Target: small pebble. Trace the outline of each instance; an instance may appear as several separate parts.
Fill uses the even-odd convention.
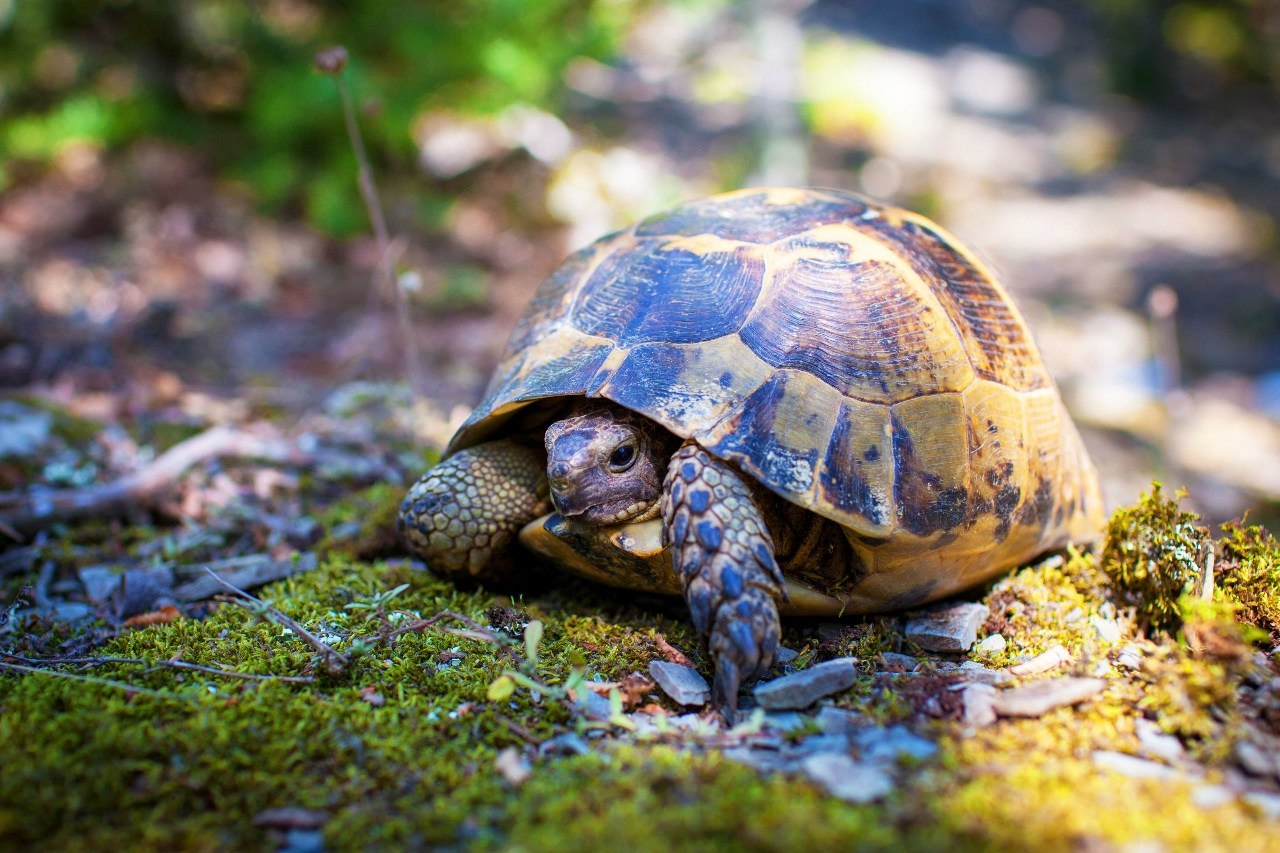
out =
[[[900,669],[905,672],[912,672],[918,665],[918,659],[914,656],[893,652],[883,652],[878,656],[881,666],[888,670]]]
[[[1070,661],[1070,655],[1062,645],[1054,645],[1042,653],[1024,662],[1009,667],[1008,671],[1011,675],[1020,676],[1037,674],[1049,671]]]
[[[937,752],[937,746],[933,742],[915,734],[902,725],[895,725],[884,728],[874,727],[862,730],[855,735],[854,740],[864,760],[873,763],[892,763],[904,757],[920,761],[930,758]]]
[[[961,652],[970,649],[976,640],[977,632],[989,615],[989,607],[979,603],[964,603],[922,615],[908,622],[905,631],[906,639],[927,650],[938,652]]]
[[[1244,770],[1252,776],[1261,777],[1269,777],[1275,775],[1277,768],[1275,759],[1256,744],[1250,741],[1241,741],[1236,743],[1234,750],[1236,760]]]
[[[964,684],[961,695],[964,705],[963,718],[967,725],[981,728],[994,724],[998,718],[994,708],[996,689],[989,684],[977,683]]]
[[[881,769],[857,763],[847,755],[838,753],[825,753],[808,757],[800,764],[803,774],[835,797],[851,803],[867,803],[882,799],[894,789],[893,780]]]
[[[1116,660],[1117,665],[1136,672],[1142,668],[1142,654],[1140,650],[1133,646],[1127,646],[1118,653]]]
[[[793,731],[801,728],[814,719],[810,716],[794,711],[767,711],[764,716],[764,723],[766,727],[776,731],[787,732]]]
[[[999,716],[1039,717],[1056,708],[1080,703],[1100,693],[1106,686],[1106,681],[1102,679],[1073,677],[1066,677],[1039,681],[1002,691],[995,696],[994,709]]]
[[[993,685],[1002,684],[1010,681],[1014,678],[1006,672],[999,670],[992,670],[975,661],[966,661],[960,664],[958,671],[969,682],[976,682]]]
[[[975,651],[985,655],[994,655],[1004,650],[1008,643],[1001,633],[997,633],[987,636],[976,645]]]
[[[1121,638],[1122,634],[1120,625],[1116,620],[1095,616],[1092,621],[1097,638],[1103,642],[1110,644],[1118,643]]]
[[[495,767],[501,776],[512,785],[518,787],[530,776],[532,771],[529,764],[514,747],[506,747],[495,758]]]
[[[649,665],[649,674],[667,696],[679,704],[687,706],[702,706],[710,700],[710,688],[704,677],[694,669],[690,667],[665,661],[651,661]]]
[[[864,725],[867,719],[856,712],[830,706],[821,707],[814,719],[823,733],[849,735]]]
[[[1260,792],[1251,792],[1243,795],[1240,799],[1259,810],[1266,818],[1274,820],[1280,820],[1280,795],[1272,793]]]
[[[1135,731],[1145,757],[1157,758],[1171,764],[1178,764],[1185,759],[1186,753],[1181,741],[1175,736],[1162,732],[1156,724],[1141,717],[1135,721]]]
[[[1191,802],[1199,808],[1206,809],[1216,808],[1231,802],[1235,799],[1235,793],[1225,786],[1216,784],[1197,785],[1191,792]]]
[[[1161,763],[1123,753],[1107,750],[1095,750],[1092,755],[1093,764],[1130,778],[1145,779],[1174,780],[1184,778],[1184,774]]]
[[[801,709],[809,706],[822,698],[848,689],[856,680],[856,660],[851,657],[844,657],[818,664],[807,669],[760,684],[754,689],[754,697],[759,706],[769,710]]]
[[[799,652],[790,648],[780,646],[777,650],[775,658],[775,665],[784,666],[794,660],[799,656]]]

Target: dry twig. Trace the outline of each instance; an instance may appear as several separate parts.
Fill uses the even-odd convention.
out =
[[[174,446],[148,464],[113,482],[81,488],[54,490],[34,496],[19,494],[0,495],[0,527],[21,535],[29,535],[57,523],[92,517],[109,517],[122,515],[137,505],[150,505],[189,468],[208,459],[227,456],[263,459],[275,462],[298,464],[306,463],[310,457],[295,445],[276,436],[223,425],[214,427]]]
[[[224,580],[211,570],[207,569],[208,573],[236,597],[230,600],[261,617],[286,627],[315,650],[320,659],[322,668],[331,675],[337,675],[344,671],[351,659],[329,645],[276,608]]]

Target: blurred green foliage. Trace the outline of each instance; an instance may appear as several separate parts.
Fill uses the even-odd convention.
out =
[[[610,57],[642,0],[363,0],[330,4],[301,0],[0,0],[0,189],[12,179],[18,162],[46,164],[75,143],[110,149],[151,135],[194,145],[215,159],[221,175],[244,183],[269,210],[300,204],[315,224],[331,233],[348,234],[366,227],[334,82],[312,68],[312,55],[330,44],[343,44],[353,57],[346,71],[360,109],[362,128],[379,174],[410,174],[415,155],[411,131],[419,117],[432,110],[486,116],[518,102],[554,109],[560,97],[562,73],[577,57]]]
[[[1273,95],[1280,91],[1280,6],[1272,0],[1089,0],[1100,16],[1108,50],[1108,60],[1112,89],[1144,101],[1171,103],[1214,96],[1222,86],[1250,85],[1267,87]]]

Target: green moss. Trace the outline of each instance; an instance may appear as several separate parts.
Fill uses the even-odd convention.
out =
[[[1255,525],[1246,527],[1241,523],[1230,522],[1222,526],[1224,537],[1219,544],[1219,555],[1215,569],[1215,582],[1223,597],[1239,606],[1238,618],[1267,632],[1272,640],[1280,640],[1280,544],[1265,528]]]
[[[1062,646],[1074,657],[1101,657],[1108,649],[1095,627],[1098,619],[1111,617],[1116,610],[1107,597],[1108,589],[1095,556],[1071,552],[1064,559],[1054,558],[1042,564],[1022,569],[996,583],[986,598],[991,613],[982,631],[984,635],[1000,633],[1007,641],[1003,651],[980,657],[980,662],[993,667],[1007,666],[1043,652],[1053,646]]]
[[[1180,509],[1179,502],[1186,493],[1179,491],[1172,500],[1162,496],[1161,484],[1156,482],[1148,495],[1144,493],[1137,505],[1117,511],[1110,520],[1101,555],[1101,565],[1124,602],[1135,607],[1140,618],[1158,630],[1175,631],[1181,621],[1177,600],[1203,576],[1203,563],[1210,541],[1209,530],[1198,523],[1198,515]]]
[[[1108,688],[1089,702],[1033,720],[1006,720],[968,734],[954,717],[929,718],[906,682],[954,696],[944,675],[888,679],[865,675],[837,701],[881,722],[905,721],[942,741],[941,756],[905,773],[897,790],[883,803],[853,806],[800,779],[761,774],[693,741],[639,741],[582,730],[592,751],[581,756],[540,757],[531,743],[581,729],[566,702],[521,688],[499,702],[488,699],[488,688],[501,673],[523,667],[548,685],[560,685],[581,665],[589,679],[616,680],[662,657],[665,640],[708,667],[680,607],[569,581],[519,598],[459,590],[405,562],[365,564],[333,549],[317,570],[268,586],[260,595],[353,659],[339,676],[321,676],[314,650],[288,631],[236,607],[124,634],[96,653],[158,662],[172,659],[259,675],[317,676],[309,685],[122,664],[67,671],[109,683],[0,671],[0,848],[31,850],[270,850],[281,840],[253,818],[268,808],[297,806],[325,812],[325,848],[336,851],[416,848],[578,850],[624,845],[629,849],[1070,850],[1152,845],[1168,850],[1263,849],[1275,827],[1234,801],[1213,810],[1195,805],[1192,781],[1141,781],[1107,773],[1092,761],[1097,750],[1140,754],[1139,720],[1152,720],[1209,765],[1209,783],[1225,765],[1245,720],[1240,688],[1253,662],[1235,619],[1269,612],[1265,592],[1274,541],[1260,533],[1229,533],[1221,548],[1218,600],[1203,608],[1181,600],[1182,640],[1137,638],[1098,559],[1085,554],[1019,571],[990,588],[988,632],[1001,631],[1009,648],[983,662],[1000,666],[1060,643],[1072,653],[1071,674],[1104,674]],[[819,644],[802,623],[787,623],[788,643],[811,657],[852,653],[865,660],[900,643],[894,616],[856,622]],[[446,611],[510,630],[513,640],[500,645],[436,629],[379,642],[405,620]],[[1100,639],[1095,621],[1115,617],[1144,659],[1138,671],[1114,664],[1118,649]],[[531,762],[532,776],[517,788],[496,772],[496,757],[510,746]],[[324,519],[329,526],[360,519],[399,488],[360,492],[362,505]],[[534,618],[544,624],[536,671],[521,663],[523,626]]]
[[[350,496],[331,505],[319,514],[317,520],[325,534],[316,548],[323,553],[334,553],[357,559],[370,559],[385,556],[398,550],[400,545],[396,530],[396,520],[405,489],[402,484],[381,482],[360,490]]]

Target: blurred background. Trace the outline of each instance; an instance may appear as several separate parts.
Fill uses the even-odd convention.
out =
[[[1153,477],[1191,490],[1194,506],[1216,521],[1241,514],[1274,526],[1280,516],[1280,8],[1268,0],[748,0],[353,0],[338,5],[298,0],[0,0],[0,389],[36,393],[90,416],[125,423],[153,417],[289,416],[354,383],[405,383],[407,374],[392,288],[408,297],[427,439],[441,441],[477,400],[515,319],[537,283],[574,247],[686,198],[753,184],[814,184],[850,189],[924,212],[954,231],[998,268],[1026,314],[1104,475],[1109,504],[1131,502]],[[333,43],[350,52],[343,78],[351,92],[391,232],[396,283],[378,282],[380,253],[361,199],[335,78],[316,72],[311,57]],[[19,428],[22,409],[0,410],[0,430]]]

